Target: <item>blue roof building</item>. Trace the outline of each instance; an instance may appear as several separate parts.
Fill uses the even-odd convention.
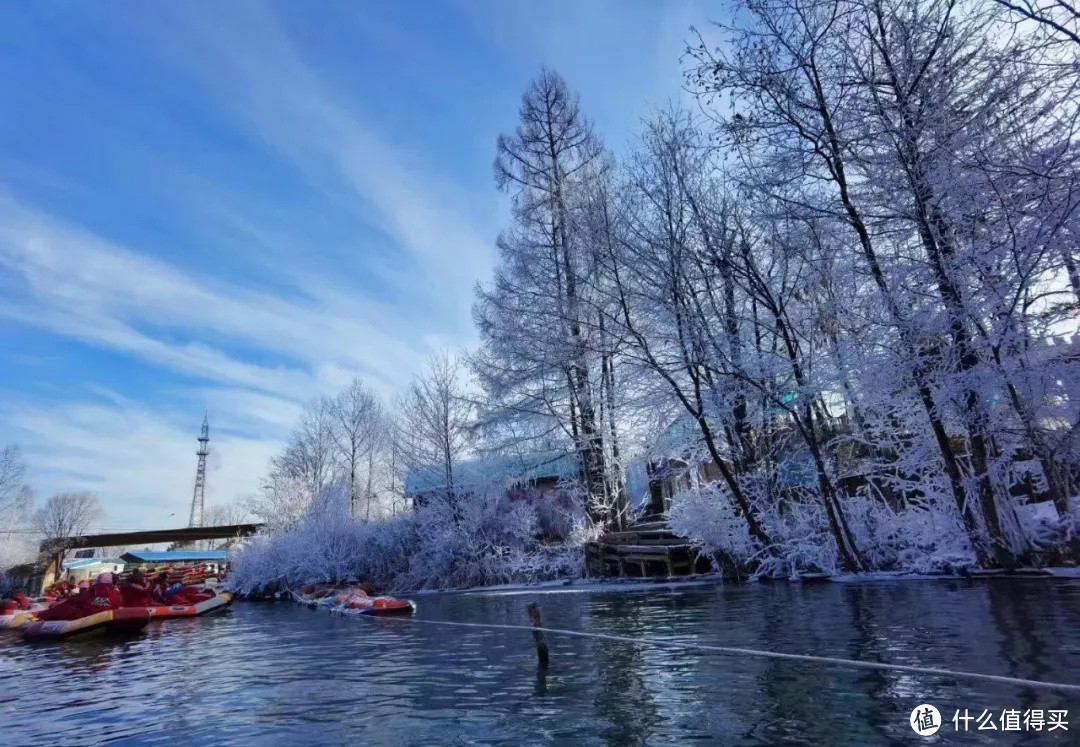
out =
[[[554,483],[561,479],[575,479],[581,474],[577,454],[560,452],[538,452],[507,456],[496,456],[455,462],[453,475],[455,487],[467,491],[499,484],[507,486],[545,481]],[[446,487],[445,467],[439,464],[420,466],[410,470],[405,479],[405,495],[414,495],[440,490]]]

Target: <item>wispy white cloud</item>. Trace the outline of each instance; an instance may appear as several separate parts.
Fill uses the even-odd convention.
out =
[[[184,392],[190,400],[203,403],[204,407],[213,414],[213,425],[245,433],[262,433],[270,437],[287,433],[297,424],[302,413],[302,404],[293,400],[240,388],[228,387],[206,387],[188,390]]]
[[[0,200],[0,266],[5,272],[10,299],[0,303],[0,315],[62,335],[135,355],[147,361],[206,379],[301,399],[322,390],[317,371],[332,363],[354,376],[366,376],[387,389],[400,379],[400,371],[412,369],[422,352],[415,349],[415,341],[396,337],[392,312],[369,300],[332,294],[320,298],[317,288],[309,296],[292,299],[178,271],[167,263],[116,245],[6,200]],[[274,353],[285,360],[280,366],[257,365],[225,352],[229,345],[242,345]]]
[[[284,246],[241,207],[252,200],[176,192],[175,201],[214,214],[219,232],[210,241],[275,245],[278,280],[270,289],[164,260],[155,245],[125,245],[12,197],[0,197],[0,317],[71,339],[121,353],[203,382],[181,394],[214,410],[215,422],[262,438],[223,437],[214,442],[224,466],[210,486],[222,496],[254,489],[268,459],[307,398],[339,388],[358,375],[389,396],[425,358],[430,337],[461,342],[472,334],[469,319],[472,284],[491,267],[493,229],[475,224],[479,213],[458,195],[463,191],[378,135],[349,105],[347,93],[334,90],[299,54],[273,14],[266,7],[235,5],[212,15],[183,13],[165,25],[180,47],[164,44],[159,51],[191,74],[235,124],[294,166],[337,212],[377,229],[356,241],[357,261],[344,265],[322,246]],[[151,403],[168,394],[151,384],[137,402],[112,396],[43,403],[16,393],[6,401],[3,438],[22,442],[43,490],[83,487],[100,493],[115,521],[157,505],[183,509],[192,475],[191,426]],[[167,152],[146,167],[195,186],[213,179],[169,164]]]
[[[122,399],[37,407],[4,405],[2,411],[8,426],[20,443],[31,466],[31,476],[42,494],[67,489],[88,489],[101,496],[106,513],[101,528],[124,529],[185,525],[188,517],[196,464],[195,449],[198,422],[172,413],[157,412]],[[209,461],[206,496],[209,505],[233,501],[253,489],[277,445],[276,441],[240,437],[215,431],[210,435],[214,458]]]
[[[268,4],[232,3],[211,16],[186,13],[168,30],[175,43],[162,50],[171,50],[171,62],[188,71],[240,125],[297,168],[325,198],[383,232],[390,247],[373,238],[356,250],[372,260],[369,268],[383,281],[413,291],[409,304],[455,325],[457,334],[468,334],[472,284],[489,274],[494,257],[494,193],[470,194],[419,155],[395,146],[393,137],[373,127],[358,101],[306,61]]]
[[[357,96],[338,73],[354,61],[324,58],[281,15],[289,6],[236,1],[205,9],[159,5],[133,11],[109,26],[145,58],[191,89],[166,91],[169,105],[159,109],[115,86],[98,89],[94,74],[68,73],[125,125],[129,141],[107,143],[156,197],[143,211],[172,210],[192,217],[190,234],[165,250],[153,244],[153,229],[108,235],[108,219],[90,225],[28,198],[36,185],[77,203],[100,186],[65,174],[55,178],[32,162],[0,179],[0,319],[116,352],[183,376],[186,383],[164,385],[147,378],[137,391],[116,392],[90,376],[81,391],[41,400],[16,391],[0,396],[0,442],[21,441],[41,492],[85,488],[100,493],[112,523],[150,526],[186,518],[194,468],[193,439],[203,407],[211,410],[215,454],[208,492],[214,502],[251,490],[307,398],[339,389],[358,375],[388,396],[408,380],[433,348],[469,344],[474,338],[470,317],[473,284],[489,276],[501,204],[493,190],[455,172],[443,142],[411,148],[381,115],[378,101]],[[678,96],[678,57],[688,22],[703,20],[684,3],[566,3],[560,15],[526,3],[493,3],[461,6],[521,78],[494,96],[507,101],[502,119],[476,122],[476,143],[493,143],[496,132],[512,127],[519,89],[543,62],[562,70],[601,125],[621,138],[635,131],[644,106]],[[268,190],[254,178],[223,179],[214,166],[222,142],[188,133],[173,113],[187,108],[201,112],[253,159],[266,159],[269,172],[296,176],[287,189]],[[186,260],[183,240],[221,252],[221,264]],[[86,123],[86,144],[109,136],[110,124]],[[363,34],[368,12],[339,6]],[[504,85],[508,77],[483,70],[469,78]],[[429,85],[443,86],[456,77],[447,68]],[[78,100],[57,102],[61,112],[79,111]],[[473,127],[468,101],[456,115]],[[413,116],[443,117],[416,104]],[[138,139],[141,127],[154,130],[155,138]],[[492,152],[473,154],[487,168]],[[0,152],[0,163],[14,163],[14,155]],[[187,147],[169,149],[180,138]]]

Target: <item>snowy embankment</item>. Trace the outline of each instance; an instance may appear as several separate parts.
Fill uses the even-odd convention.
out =
[[[234,555],[230,585],[243,594],[275,583],[298,589],[308,583],[367,582],[381,591],[463,588],[512,583],[527,583],[580,576],[583,568],[583,545],[588,537],[580,527],[573,528],[561,542],[541,542],[535,538],[543,529],[535,509],[526,503],[510,504],[496,497],[480,497],[454,508],[448,501],[435,500],[409,514],[364,523],[335,508],[313,511],[294,524],[254,538]]]
[[[826,512],[819,503],[790,503],[783,512],[762,505],[757,508],[773,544],[767,551],[751,539],[745,523],[716,485],[683,491],[673,498],[668,527],[686,537],[703,552],[713,557],[729,559],[734,566],[752,569],[752,576],[782,578],[820,572],[832,576],[850,575],[843,572],[835,543],[831,539]],[[956,509],[945,498],[929,498],[918,505],[895,510],[883,500],[854,495],[845,502],[850,529],[867,562],[868,573],[853,574],[859,578],[873,576],[875,572],[885,572],[894,577],[958,575],[967,576],[978,572],[978,558]],[[1029,504],[1007,504],[1009,521],[1006,536],[1015,557],[1027,563],[1067,558],[1076,544],[1080,523],[1075,512],[1060,518],[1051,503]]]
[[[512,591],[524,585],[555,589],[583,575],[584,545],[592,537],[572,512],[553,518],[527,502],[507,502],[500,490],[456,503],[438,498],[407,514],[367,523],[352,518],[341,502],[316,503],[296,522],[255,537],[234,556],[231,586],[242,594],[263,589],[269,584],[296,589],[310,583],[368,582],[381,592],[479,589]],[[773,544],[767,551],[749,537],[746,526],[716,486],[704,486],[676,495],[669,517],[669,528],[687,538],[720,569],[737,568],[741,579],[864,580],[979,575],[978,562],[962,523],[947,502],[930,500],[919,506],[896,510],[880,500],[852,497],[847,506],[849,525],[865,556],[870,573],[844,573],[820,503],[788,504],[783,512],[759,510]],[[1036,506],[1016,505],[1011,536],[1029,552],[1017,556],[1040,565],[1067,557],[1057,551],[1076,541],[1076,518],[1039,513]],[[563,536],[560,541],[538,541],[539,534]],[[1054,573],[1064,576],[1074,569],[1063,568]],[[720,573],[699,580],[719,580]]]

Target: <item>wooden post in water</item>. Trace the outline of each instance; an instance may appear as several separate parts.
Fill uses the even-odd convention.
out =
[[[543,627],[538,605],[534,602],[530,602],[527,607],[529,616],[531,620],[533,628],[532,632],[537,653],[539,666],[544,669],[548,668],[549,658],[548,646],[542,630],[539,629]]]

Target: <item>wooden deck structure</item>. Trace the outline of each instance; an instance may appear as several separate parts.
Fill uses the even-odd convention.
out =
[[[622,531],[606,533],[597,541],[586,544],[586,571],[589,576],[647,577],[689,575],[710,570],[709,559],[701,555],[686,539],[671,532],[663,519],[654,519],[633,524]]]

